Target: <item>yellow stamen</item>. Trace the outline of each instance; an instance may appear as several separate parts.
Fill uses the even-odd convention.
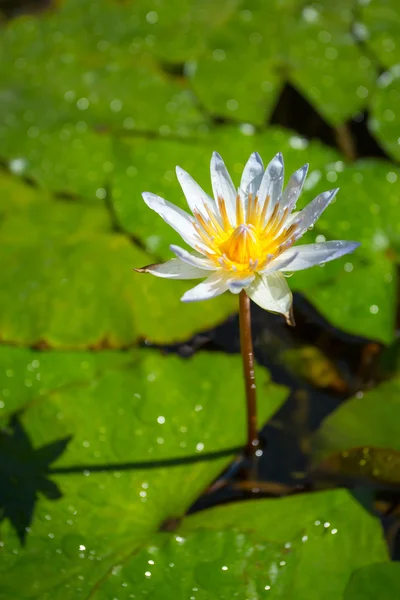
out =
[[[242,200],[239,194],[238,194],[236,198],[236,219],[237,225],[239,225],[245,222],[244,212]]]
[[[263,269],[275,258],[294,243],[297,225],[292,225],[285,229],[285,222],[290,212],[286,209],[281,213],[277,202],[265,223],[271,199],[268,195],[262,206],[257,196],[249,194],[246,211],[241,197],[237,195],[235,208],[236,226],[230,221],[225,201],[222,197],[218,197],[217,202],[219,213],[219,218],[215,215],[209,206],[205,206],[208,218],[198,211],[194,211],[195,219],[194,227],[200,238],[204,242],[205,248],[198,248],[201,253],[214,262],[217,267],[228,271],[232,271],[244,277]]]
[[[224,199],[222,197],[218,197],[218,205],[222,221],[223,230],[228,231],[231,226],[231,224],[228,216]]]

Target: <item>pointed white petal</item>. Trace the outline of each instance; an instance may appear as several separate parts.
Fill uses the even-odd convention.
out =
[[[282,253],[276,260],[272,261],[271,265],[276,266],[280,270],[296,271],[304,269],[339,258],[344,255],[352,252],[360,245],[358,242],[342,241],[330,241],[321,243],[309,244],[291,248]]]
[[[178,232],[184,241],[194,248],[197,246],[203,246],[202,240],[197,234],[193,226],[194,219],[187,213],[178,207],[158,196],[152,193],[145,192],[141,195],[148,206],[162,217],[165,222]]]
[[[268,165],[263,176],[258,193],[258,197],[261,208],[269,195],[270,199],[267,214],[267,220],[276,203],[281,198],[284,175],[284,165],[282,153],[278,153],[271,161]]]
[[[211,178],[213,193],[216,202],[220,196],[225,202],[227,212],[232,225],[236,225],[236,192],[232,180],[221,157],[217,152],[213,152],[210,169],[211,171]]]
[[[280,206],[281,210],[288,208],[290,212],[294,207],[300,195],[305,179],[307,175],[308,168],[308,164],[306,164],[299,169],[291,176],[287,185],[284,191],[280,200]]]
[[[264,169],[262,160],[258,153],[254,152],[251,155],[244,168],[240,184],[239,193],[245,207],[248,198],[248,194],[251,194],[253,198],[257,193],[261,183],[264,172]]]
[[[203,269],[189,264],[178,259],[172,259],[164,263],[158,264],[152,264],[135,270],[141,273],[148,273],[162,278],[173,279],[195,279],[207,277],[210,272]]]
[[[253,281],[255,277],[255,275],[250,276],[244,279],[233,279],[229,281],[228,282],[229,291],[234,294],[238,294],[244,289],[248,287]]]
[[[287,320],[290,318],[292,303],[292,295],[285,278],[280,271],[266,275],[258,275],[253,282],[247,289],[246,292],[253,301],[264,309],[273,312],[283,314]]]
[[[221,270],[219,270],[210,275],[206,280],[188,291],[182,296],[181,301],[185,302],[189,302],[205,300],[218,296],[228,290],[228,286],[229,274],[225,273]]]
[[[339,189],[328,191],[320,194],[302,210],[297,215],[291,224],[297,224],[297,230],[295,234],[295,238],[296,240],[300,238],[308,228],[312,227],[325,209],[333,199]]]
[[[176,168],[176,173],[177,177],[187,201],[189,207],[192,212],[198,210],[202,215],[207,216],[207,212],[205,209],[205,205],[209,206],[214,214],[215,210],[215,203],[204,191],[189,174],[178,166]]]
[[[210,260],[204,257],[195,256],[181,247],[174,245],[170,245],[171,251],[180,259],[190,265],[204,269],[209,270],[216,270],[216,265]]]
[[[284,252],[283,254],[274,260],[271,260],[267,267],[260,271],[261,274],[267,274],[272,273],[276,271],[292,271],[292,262],[296,259],[297,254],[294,250],[291,254],[287,255]],[[282,259],[284,253],[286,255],[285,258]]]

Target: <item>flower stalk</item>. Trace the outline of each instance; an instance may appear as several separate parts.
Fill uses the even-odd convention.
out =
[[[255,457],[259,444],[257,424],[256,388],[254,366],[254,357],[251,327],[251,317],[250,298],[243,289],[239,295],[239,314],[240,336],[240,341],[243,366],[243,371],[245,382],[246,401],[247,413],[247,441],[245,453],[248,459]]]

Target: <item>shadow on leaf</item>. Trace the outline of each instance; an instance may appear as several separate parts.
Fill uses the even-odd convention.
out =
[[[7,518],[14,528],[22,545],[24,545],[28,528],[31,524],[38,494],[43,494],[47,499],[56,500],[62,496],[61,492],[55,483],[48,478],[49,467],[65,450],[71,438],[69,437],[56,441],[36,449],[32,445],[30,440],[22,425],[17,413],[12,418],[8,427],[0,430],[0,523]]]

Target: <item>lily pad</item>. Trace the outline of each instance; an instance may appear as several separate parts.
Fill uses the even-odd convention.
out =
[[[386,559],[387,552],[378,521],[372,517],[342,489],[331,492],[300,496],[285,499],[244,502],[211,509],[186,518],[175,534],[158,534],[139,552],[120,564],[118,570],[104,579],[97,588],[93,597],[97,600],[109,599],[118,589],[118,597],[124,600],[130,598],[129,594],[149,596],[156,600],[176,597],[178,592],[184,597],[192,595],[202,600],[220,600],[234,597],[243,600],[250,598],[260,599],[266,596],[276,599],[292,597],[301,600],[312,600],[322,597],[335,600],[341,597],[354,570]]]
[[[300,16],[291,23],[292,27],[288,31],[289,79],[313,105],[326,121],[336,126],[351,118],[356,111],[361,110],[366,106],[369,98],[375,87],[376,71],[371,59],[362,52],[351,33],[351,27],[354,20],[353,8],[347,1],[341,1],[333,6],[329,1],[302,7]]]
[[[373,53],[383,66],[388,67],[394,66],[400,62],[400,50],[398,42],[400,34],[400,16],[396,0],[371,0],[368,2],[359,3],[358,14],[359,19],[355,25],[355,32],[359,40],[363,41],[369,50]]]
[[[400,79],[398,71],[394,70],[385,73],[380,77],[378,89],[371,102],[371,114],[369,122],[369,128],[384,150],[392,157],[398,160],[400,156],[400,131],[398,110],[400,95]]]
[[[329,321],[333,325],[350,333],[389,344],[395,338],[395,320],[397,296],[396,283],[396,265],[382,256],[371,262],[363,262],[355,257],[350,256],[341,260],[334,266],[327,265],[322,268],[324,280],[312,285],[312,281],[320,273],[310,275],[310,284],[307,285],[308,272],[294,275],[291,281],[294,288],[303,291],[314,305]],[[336,275],[329,278],[329,274]]]
[[[351,578],[344,595],[344,600],[375,600],[377,597],[380,600],[392,600],[400,595],[400,565],[394,562],[390,563],[387,562],[368,566],[356,571]]]
[[[213,29],[209,37],[207,50],[187,68],[196,94],[211,113],[261,126],[272,112],[281,89],[287,79],[300,90],[322,116],[334,126],[342,123],[365,106],[375,84],[376,75],[374,66],[371,61],[360,49],[350,29],[355,17],[352,8],[347,2],[340,2],[333,10],[328,2],[306,5],[294,0],[287,2],[274,1],[263,3],[256,0],[246,0],[227,23]]]
[[[398,220],[398,216],[400,209],[400,194],[397,183],[400,177],[400,169],[389,161],[363,160],[345,168],[338,175],[334,184],[341,188],[338,197],[322,215],[316,224],[315,228],[317,232],[339,239],[350,236],[362,244],[357,253],[372,257],[383,252],[393,260],[399,260],[400,252],[400,226]]]
[[[12,495],[3,495],[2,532],[3,558],[0,569],[2,582],[0,598],[77,599],[95,592],[110,569],[117,575],[120,564],[155,534],[167,519],[180,518],[194,500],[224,467],[245,440],[245,407],[240,358],[203,353],[190,360],[161,356],[155,351],[140,350],[130,353],[107,353],[105,357],[84,353],[51,355],[55,373],[68,364],[68,376],[61,387],[55,376],[45,392],[26,405],[18,422],[12,421],[8,431],[3,432],[3,448],[15,450],[7,454],[9,467],[1,476],[4,480],[1,489]],[[285,389],[270,383],[266,372],[259,368],[260,423],[272,416],[287,395]],[[40,359],[41,354],[15,349],[16,361],[21,365],[35,355]],[[18,499],[21,504],[18,515],[6,510],[13,500]],[[82,362],[88,362],[93,377],[82,376]],[[27,529],[21,542],[20,523],[25,519]],[[229,428],[220,426],[229,411],[230,417]],[[38,484],[46,493],[38,495]]]
[[[315,438],[315,449],[316,457],[321,458],[334,451],[345,450],[360,446],[372,446],[391,449],[400,451],[400,442],[396,425],[397,415],[400,415],[400,382],[397,378],[380,385],[374,389],[348,400],[333,413],[325,419]]]
[[[186,339],[194,333],[215,325],[235,311],[237,298],[227,293],[216,301],[185,305],[180,304],[180,298],[191,282],[168,281],[131,272],[133,268],[154,262],[153,258],[137,248],[122,235],[100,235],[87,239],[68,238],[64,241],[56,241],[50,237],[37,243],[21,243],[20,239],[14,241],[6,240],[1,243],[0,328],[2,342],[60,348],[116,348],[135,344],[141,338],[157,343],[171,343]],[[10,304],[10,293],[15,301]]]
[[[65,2],[56,10],[41,15],[14,19],[5,26],[0,44],[0,51],[8,60],[2,62],[0,70],[3,91],[0,100],[0,106],[6,117],[0,129],[2,140],[1,158],[13,162],[18,161],[24,174],[31,176],[52,189],[94,196],[97,189],[103,187],[114,167],[111,156],[109,133],[124,133],[137,129],[148,132],[172,131],[184,136],[204,123],[204,118],[195,105],[195,101],[185,82],[174,78],[162,71],[145,46],[136,48],[136,36],[141,34],[139,17],[132,12],[132,7],[105,0],[95,4],[70,0]]]

